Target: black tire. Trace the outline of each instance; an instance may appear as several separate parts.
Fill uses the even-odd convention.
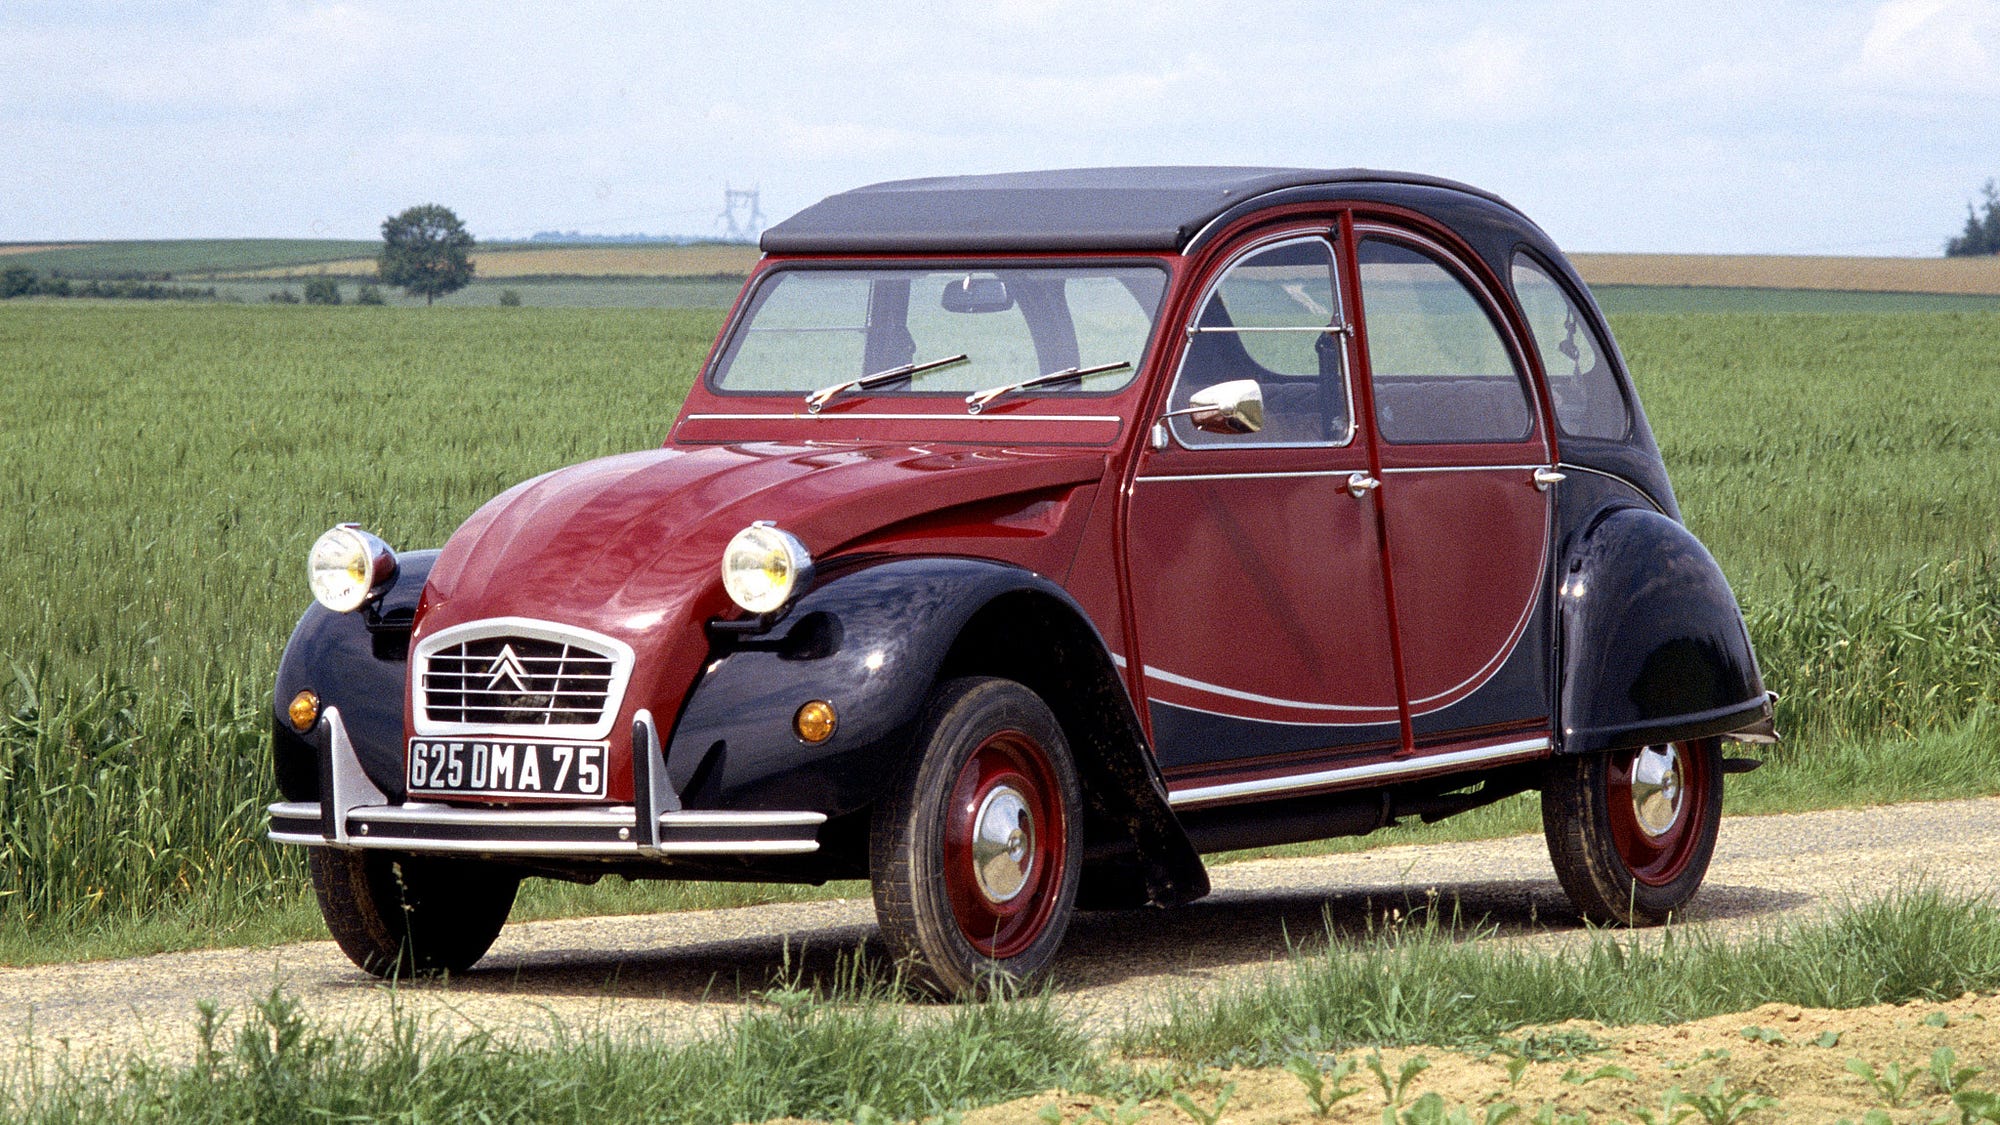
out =
[[[943,996],[970,998],[1034,985],[1045,975],[1074,912],[1083,851],[1081,785],[1060,725],[1040,697],[1012,680],[979,677],[950,680],[935,690],[919,726],[911,766],[873,812],[869,870],[882,940],[910,983]]]
[[[310,873],[320,908],[334,940],[357,966],[381,978],[406,978],[463,972],[485,955],[504,925],[516,895],[520,876],[504,869],[472,861],[345,851],[322,847],[309,849]]]
[[[1548,763],[1542,795],[1544,831],[1557,876],[1570,900],[1588,921],[1639,927],[1663,923],[1693,897],[1705,876],[1717,838],[1723,793],[1723,773],[1719,739],[1705,740],[1556,759]]]

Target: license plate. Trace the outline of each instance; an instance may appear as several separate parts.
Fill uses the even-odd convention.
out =
[[[459,740],[411,739],[408,754],[408,780],[411,793],[514,796],[602,797],[605,792],[605,765],[607,742],[543,742],[520,740]]]

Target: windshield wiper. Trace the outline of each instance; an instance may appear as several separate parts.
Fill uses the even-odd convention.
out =
[[[921,363],[910,363],[870,374],[811,392],[806,396],[805,403],[808,413],[817,414],[832,399],[843,393],[869,388],[929,371],[969,361],[969,355],[959,354],[953,356]]]
[[[968,413],[976,415],[996,399],[1015,392],[1063,382],[1078,380],[1090,375],[1128,368],[1132,365],[1127,361],[1116,362],[1089,367],[1072,367],[1011,384],[979,391],[965,397]]]

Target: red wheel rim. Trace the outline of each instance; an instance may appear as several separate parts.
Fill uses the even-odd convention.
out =
[[[1700,844],[1712,792],[1708,755],[1698,743],[1680,743],[1614,752],[1608,763],[1606,784],[1613,843],[1636,882],[1651,886],[1668,885],[1682,874]]]
[[[1066,861],[1067,827],[1058,784],[1040,745],[1028,734],[1011,730],[993,734],[969,757],[954,783],[945,829],[944,858],[946,890],[962,935],[980,955],[999,960],[1019,955],[1041,934],[1053,910]]]

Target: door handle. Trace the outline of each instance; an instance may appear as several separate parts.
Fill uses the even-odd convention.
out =
[[[1376,478],[1364,472],[1358,471],[1350,474],[1345,486],[1351,495],[1357,498],[1365,497],[1369,493],[1379,488],[1381,482]]]
[[[1546,491],[1553,485],[1566,479],[1566,474],[1553,468],[1536,468],[1533,473],[1532,479],[1535,488],[1540,491]]]

